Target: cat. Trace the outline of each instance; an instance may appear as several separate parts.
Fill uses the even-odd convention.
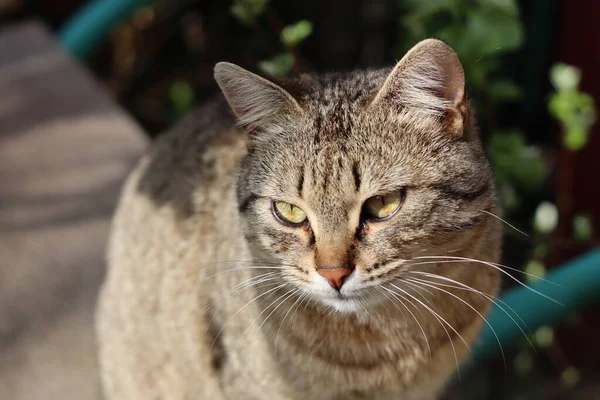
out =
[[[224,95],[204,105],[158,139],[126,182],[113,222],[108,251],[108,272],[100,295],[96,320],[103,387],[108,400],[127,399],[378,399],[429,400],[437,397],[466,356],[477,337],[494,296],[498,293],[500,278],[492,263],[499,261],[501,241],[500,211],[492,172],[481,145],[473,114],[466,96],[464,71],[455,52],[441,40],[427,39],[414,46],[393,68],[322,75],[302,75],[296,79],[266,79],[227,62],[215,65],[215,78]]]

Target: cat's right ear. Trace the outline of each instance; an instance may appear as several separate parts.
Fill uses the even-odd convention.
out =
[[[238,122],[241,126],[251,130],[271,128],[283,125],[292,121],[303,111],[297,101],[284,89],[272,82],[248,71],[234,64],[225,62],[218,62],[214,70],[214,77],[232,109],[238,118]]]

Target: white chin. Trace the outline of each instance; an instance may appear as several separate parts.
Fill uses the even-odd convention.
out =
[[[332,307],[336,311],[342,313],[356,313],[365,310],[356,299],[332,298],[322,298],[321,300],[328,306]]]

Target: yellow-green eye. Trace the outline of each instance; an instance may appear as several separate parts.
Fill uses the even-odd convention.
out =
[[[276,217],[282,222],[286,224],[294,226],[298,226],[303,224],[307,221],[307,217],[304,211],[300,208],[292,204],[281,201],[273,201],[273,211]]]
[[[366,200],[363,207],[363,212],[367,218],[378,220],[384,220],[392,217],[400,208],[404,200],[405,194],[404,189],[384,195],[375,196]]]

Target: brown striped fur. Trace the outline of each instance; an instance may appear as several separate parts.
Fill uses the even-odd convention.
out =
[[[458,365],[468,352],[458,335],[471,345],[483,324],[480,316],[456,296],[483,314],[489,309],[488,299],[474,292],[444,288],[457,297],[432,289],[421,291],[401,280],[412,271],[437,273],[495,297],[499,279],[497,271],[487,265],[464,262],[410,265],[419,256],[461,256],[497,263],[500,249],[500,222],[485,212],[499,214],[492,173],[482,150],[464,90],[463,70],[454,52],[439,40],[420,42],[392,69],[317,76],[306,75],[294,80],[268,81],[231,64],[218,63],[214,74],[238,120],[238,125],[222,97],[204,106],[159,139],[127,181],[113,225],[108,256],[109,270],[100,299],[97,321],[104,388],[108,399],[387,399],[434,399]],[[362,206],[368,197],[401,189],[406,195],[402,208],[391,220],[377,222],[363,219]],[[271,209],[271,200],[287,201],[305,210],[310,225],[292,228],[277,221]],[[316,271],[317,266],[343,266],[354,270],[338,294]],[[268,272],[270,280],[248,288],[248,281]],[[428,305],[457,331],[445,327],[424,305]],[[415,299],[399,303],[409,292]]]

